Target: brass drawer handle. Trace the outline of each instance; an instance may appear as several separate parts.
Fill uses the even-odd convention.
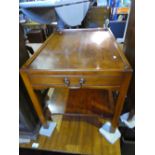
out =
[[[82,86],[85,82],[84,78],[80,78],[79,85],[81,85],[81,88]]]
[[[68,88],[70,84],[70,80],[66,77],[65,76],[64,81],[65,84]]]
[[[64,81],[65,84],[68,88],[73,89],[80,89],[85,82],[84,78],[80,78],[79,83],[78,85],[70,85],[70,80],[66,77],[65,76]]]

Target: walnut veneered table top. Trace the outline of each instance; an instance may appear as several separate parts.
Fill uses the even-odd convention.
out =
[[[122,71],[127,70],[131,68],[123,53],[120,49],[117,43],[110,30],[101,28],[93,29],[71,29],[54,32],[41,47],[36,53],[25,65],[26,69],[35,70],[64,71],[98,71],[111,70]]]

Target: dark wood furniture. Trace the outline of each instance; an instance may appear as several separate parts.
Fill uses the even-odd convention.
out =
[[[105,23],[105,20],[110,18],[110,8],[106,7],[99,7],[93,6],[88,10],[88,14],[87,12],[85,19],[84,17],[83,26],[86,28],[90,28],[99,27],[103,27]]]
[[[30,43],[43,43],[45,40],[46,39],[43,29],[34,29],[30,30],[28,33],[27,31],[27,36]]]
[[[30,99],[23,82],[21,78],[21,76],[19,76],[19,136],[23,138],[24,137],[34,139],[37,137],[39,126],[39,121],[37,116],[34,110]],[[28,51],[25,45],[24,33],[21,25],[19,25],[19,69],[29,58],[29,56]],[[31,51],[32,53],[32,50]]]
[[[124,55],[117,44],[115,39],[113,35],[109,29],[96,28],[98,29],[73,29],[58,31],[53,33],[45,42],[41,47],[23,66],[20,70],[21,75],[26,87],[38,116],[43,125],[46,126],[46,120],[42,109],[41,104],[35,90],[45,89],[50,87],[61,88],[67,88],[72,90],[73,89],[77,89],[77,93],[84,88],[86,92],[88,89],[94,89],[98,92],[98,89],[103,89],[108,90],[107,97],[108,95],[108,101],[110,105],[113,105],[112,116],[112,122],[113,128],[117,127],[120,113],[121,113],[132,73],[131,67]],[[113,99],[113,91],[117,90],[119,94],[115,103]],[[104,103],[100,103],[100,105],[104,106]],[[85,95],[85,93],[80,93],[81,95]],[[102,94],[101,92],[95,94]],[[79,98],[83,98],[80,95]],[[105,112],[109,112],[106,109]],[[72,98],[72,103],[74,100]]]
[[[22,79],[20,75],[19,77],[19,134],[20,138],[26,138],[35,139],[37,138],[40,126],[40,123],[37,116],[32,104],[31,100],[28,94]],[[21,23],[19,26],[19,69],[30,57],[29,58],[30,53],[32,56],[34,53],[33,49],[30,47],[25,45],[25,43],[24,32]],[[43,101],[45,97],[48,90],[40,92],[41,91],[37,91],[37,93],[40,99]],[[44,107],[43,103],[42,106],[43,107]]]
[[[135,0],[132,0],[130,15],[129,22],[127,30],[127,34],[126,35],[124,48],[123,50],[125,51],[125,55],[130,63],[133,69],[133,75],[131,81],[130,87],[129,88],[127,101],[128,101],[124,110],[129,111],[130,111],[130,115],[131,117],[129,118],[133,118],[132,117],[135,113]]]

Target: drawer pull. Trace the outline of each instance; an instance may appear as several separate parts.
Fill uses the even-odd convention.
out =
[[[69,79],[66,77],[65,76],[64,81],[65,84],[68,88],[70,84],[70,83]]]
[[[65,84],[68,88],[73,89],[80,89],[85,82],[86,81],[82,78],[80,78],[79,83],[78,85],[70,85],[70,80],[66,77],[65,76],[64,81]]]
[[[84,78],[80,78],[79,84],[82,86],[85,82]]]

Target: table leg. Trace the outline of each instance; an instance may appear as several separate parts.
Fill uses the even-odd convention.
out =
[[[132,75],[132,74],[131,72],[127,72],[126,74],[125,72],[125,76],[121,86],[120,89],[119,95],[117,99],[115,108],[113,117],[112,121],[112,125],[111,132],[114,132],[116,128],[118,125],[119,118],[124,104],[125,99],[129,85]]]
[[[26,88],[33,104],[35,110],[42,124],[45,128],[48,128],[48,126],[45,116],[44,116],[42,108],[39,100],[37,95],[33,89],[28,77],[27,73],[26,72],[21,70],[20,73],[20,74],[22,78]]]

